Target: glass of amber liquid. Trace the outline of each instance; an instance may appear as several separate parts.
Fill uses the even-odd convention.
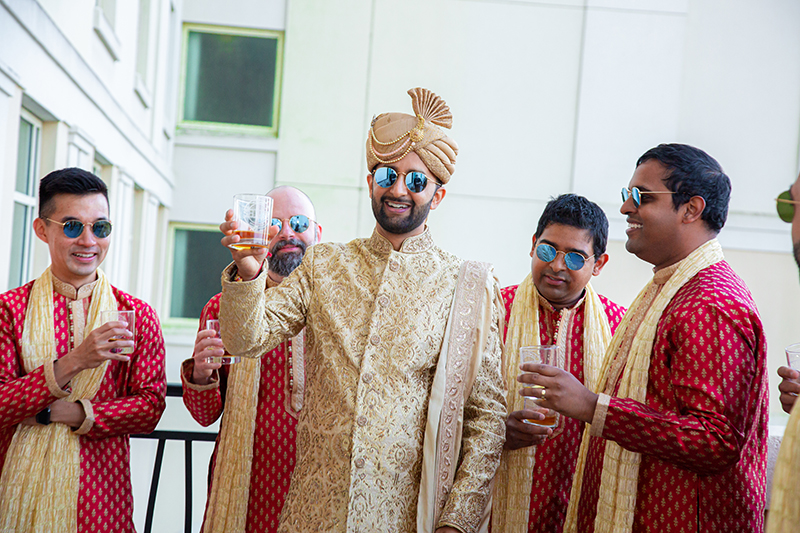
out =
[[[211,363],[232,364],[237,363],[241,361],[241,357],[229,354],[223,345],[225,352],[222,356],[212,356],[207,358],[207,362]],[[215,319],[210,319],[206,321],[206,329],[215,331],[217,339],[220,337],[220,327],[219,320]]]
[[[537,346],[520,347],[520,362],[524,363],[528,362],[544,364],[564,369],[564,356],[563,351],[558,345],[535,345]],[[541,407],[538,403],[538,398],[532,397],[524,397],[524,409],[543,412],[545,415],[545,420],[524,419],[524,423],[546,427],[554,427],[558,425],[559,414],[555,411]],[[542,388],[541,386],[529,385],[528,388]]]
[[[106,323],[114,321],[124,322],[127,328],[131,333],[134,343],[134,347],[126,347],[117,349],[112,353],[127,354],[133,354],[135,347],[135,311],[131,310],[111,310],[109,311],[103,311],[101,315],[103,323]],[[113,337],[108,340],[114,341],[119,340],[131,340],[130,338],[122,337]]]
[[[238,222],[238,227],[234,234],[239,235],[240,239],[237,243],[231,244],[231,248],[239,250],[254,248],[264,248],[268,246],[269,240],[269,232],[272,216],[272,198],[266,195],[252,194],[238,194],[234,196],[233,215],[233,220]]]

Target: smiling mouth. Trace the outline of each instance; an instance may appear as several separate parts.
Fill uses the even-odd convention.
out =
[[[73,255],[79,258],[83,258],[86,259],[95,257],[98,254],[94,253],[84,253],[76,252],[71,255]]]
[[[407,209],[411,207],[410,204],[403,203],[390,201],[384,201],[385,205],[393,209]]]
[[[640,229],[644,226],[641,224],[629,222],[628,225],[628,229]]]

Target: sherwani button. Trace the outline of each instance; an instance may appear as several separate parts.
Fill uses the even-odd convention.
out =
[[[390,301],[388,296],[386,295],[381,295],[378,299],[378,303],[383,307],[384,307],[388,306],[389,302]]]
[[[394,261],[390,261],[389,266],[389,267],[391,271],[396,272],[400,269],[400,264],[396,261],[392,260]]]
[[[362,381],[365,383],[369,383],[371,382],[373,378],[373,374],[369,372],[365,372],[362,377]]]
[[[376,334],[371,337],[370,341],[373,345],[378,346],[376,345],[380,344],[381,339],[379,335]]]
[[[367,423],[368,422],[367,417],[362,415],[357,418],[357,424],[361,427],[365,426]]]
[[[360,457],[355,459],[355,466],[358,468],[363,468],[365,465],[365,460],[362,458]]]

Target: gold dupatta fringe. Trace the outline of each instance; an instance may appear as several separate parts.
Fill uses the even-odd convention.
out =
[[[521,533],[527,531],[536,447],[532,446],[512,451],[504,450],[495,482],[494,504],[492,514],[492,530],[507,533]],[[508,378],[508,393],[507,400],[509,413],[524,408],[524,399],[519,393],[523,385],[516,380],[519,370],[519,351],[521,347],[541,344],[538,313],[540,297],[530,273],[518,287],[512,306],[506,349],[506,362],[505,373]],[[587,283],[585,300],[584,353],[584,374],[587,387],[593,390],[601,367],[606,348],[611,339],[610,325],[602,303],[591,285]]]
[[[208,533],[245,533],[252,469],[254,437],[257,413],[261,366],[261,358],[243,358],[240,362],[230,367],[225,409],[220,430],[220,439],[205,518],[204,531]],[[305,382],[304,371],[304,329],[293,340],[292,352],[285,355],[292,358],[293,385],[287,406],[294,410],[293,417],[302,408]]]
[[[800,519],[800,472],[800,404],[796,404],[793,409],[782,440],[774,472],[770,505],[766,529],[767,533],[796,533]]]
[[[651,354],[658,323],[666,307],[681,287],[702,270],[724,259],[721,247],[715,238],[699,247],[678,264],[677,270],[669,279],[648,309],[642,322],[636,331],[628,331],[632,317],[636,316],[652,281],[639,293],[620,324],[607,351],[596,392],[602,392],[606,385],[612,364],[617,356],[627,358],[616,397],[629,398],[643,403],[646,399]],[[627,533],[632,530],[638,486],[638,478],[641,455],[624,449],[612,441],[607,441],[605,451],[595,526],[596,533]],[[587,425],[583,436],[578,463],[574,478],[564,532],[573,533],[577,532],[577,515],[584,469],[590,440],[590,429]],[[618,354],[624,338],[634,337],[628,354]]]
[[[220,438],[204,527],[205,533],[241,533],[245,532],[248,505],[253,454],[253,446],[257,407],[261,358],[243,358],[240,362],[230,367],[225,410],[220,430]]]
[[[4,533],[60,533],[77,531],[77,503],[80,480],[80,440],[66,424],[56,423],[45,426],[18,425],[9,447],[0,482],[0,531]],[[24,324],[21,358],[25,372],[29,373],[56,357],[52,274],[49,267],[33,284]],[[87,319],[87,333],[102,324],[101,311],[117,309],[117,305],[110,284],[102,271],[98,269],[98,280],[93,292]],[[82,371],[71,380],[72,392],[65,400],[92,399],[99,389],[109,361],[107,361],[93,369]]]

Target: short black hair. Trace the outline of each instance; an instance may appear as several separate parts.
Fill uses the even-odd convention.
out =
[[[705,201],[706,205],[701,217],[709,229],[716,233],[720,231],[726,222],[731,191],[731,182],[718,162],[703,150],[684,144],[661,144],[644,153],[637,162],[637,167],[649,160],[656,160],[666,168],[668,173],[664,181],[666,187],[675,193],[671,196],[675,210],[695,196],[701,196]]]
[[[54,209],[53,199],[57,194],[71,194],[81,196],[92,194],[103,194],[108,203],[108,190],[106,184],[97,176],[83,169],[75,167],[71,167],[53,171],[41,179],[39,186],[39,218],[50,216]]]
[[[539,219],[536,231],[537,239],[541,236],[547,227],[553,224],[560,224],[589,231],[593,239],[593,247],[595,258],[605,253],[607,244],[609,223],[606,214],[598,205],[584,197],[573,194],[562,194],[547,203]]]

